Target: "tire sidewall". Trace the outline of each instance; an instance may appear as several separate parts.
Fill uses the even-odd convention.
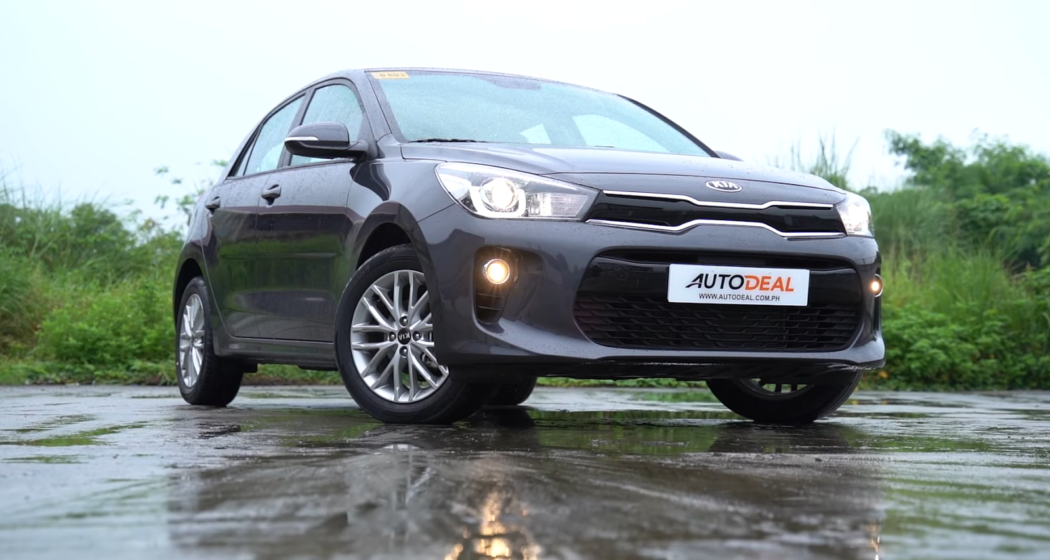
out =
[[[212,338],[210,296],[206,285],[202,278],[198,277],[192,280],[184,291],[179,305],[176,317],[175,348],[175,366],[176,376],[180,392],[185,400],[193,402],[199,400],[199,394],[203,385],[204,378],[209,369],[212,353]],[[186,387],[179,366],[179,352],[180,336],[186,304],[194,293],[201,298],[204,316],[204,347],[202,351],[202,361],[197,380],[193,387]]]
[[[497,386],[489,400],[489,404],[493,406],[518,406],[525,402],[532,394],[537,384],[537,377],[533,376],[527,376],[519,381],[497,385]]]

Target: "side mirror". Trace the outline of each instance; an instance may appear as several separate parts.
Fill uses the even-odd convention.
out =
[[[362,156],[367,152],[367,146],[365,142],[350,140],[348,130],[344,124],[332,122],[322,122],[301,125],[293,129],[286,138],[284,142],[285,146],[291,154],[306,157],[330,159]]]
[[[743,161],[742,159],[730,153],[723,151],[715,150],[716,154],[723,159],[727,159],[737,161]]]

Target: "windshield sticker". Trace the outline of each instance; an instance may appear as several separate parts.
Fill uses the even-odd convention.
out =
[[[389,71],[385,72],[372,72],[371,74],[373,78],[382,80],[385,79],[408,79],[409,77],[408,72],[398,71]]]

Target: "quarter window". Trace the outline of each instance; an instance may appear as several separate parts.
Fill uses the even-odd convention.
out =
[[[363,110],[357,96],[352,89],[344,85],[329,85],[316,90],[307,108],[302,124],[307,124],[323,122],[335,122],[344,124],[347,128],[352,141],[360,138],[362,126],[364,122]],[[324,160],[320,158],[314,158],[299,156],[292,156],[291,165],[298,165]]]
[[[255,141],[242,174],[246,175],[275,170],[278,166],[284,147],[283,143],[291,127],[303,99],[302,96],[289,103],[271,116],[263,125]]]

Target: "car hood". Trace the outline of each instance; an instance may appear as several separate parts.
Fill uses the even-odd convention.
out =
[[[620,188],[616,183],[630,182],[639,185],[646,183],[638,177],[614,179],[615,176],[635,176],[639,175],[695,178],[683,184],[689,184],[688,192],[674,193],[696,195],[703,182],[696,182],[695,177],[710,180],[729,180],[747,183],[766,183],[775,190],[792,191],[797,197],[841,200],[844,191],[816,176],[728,159],[594,148],[557,148],[502,144],[466,143],[430,143],[426,144],[402,144],[401,149],[404,159],[425,159],[489,165],[542,175],[554,175],[562,179],[603,189]],[[790,187],[803,187],[827,192],[803,197],[801,191]],[[715,195],[726,194],[707,189],[702,189]],[[631,189],[638,191],[651,191],[643,187]]]

